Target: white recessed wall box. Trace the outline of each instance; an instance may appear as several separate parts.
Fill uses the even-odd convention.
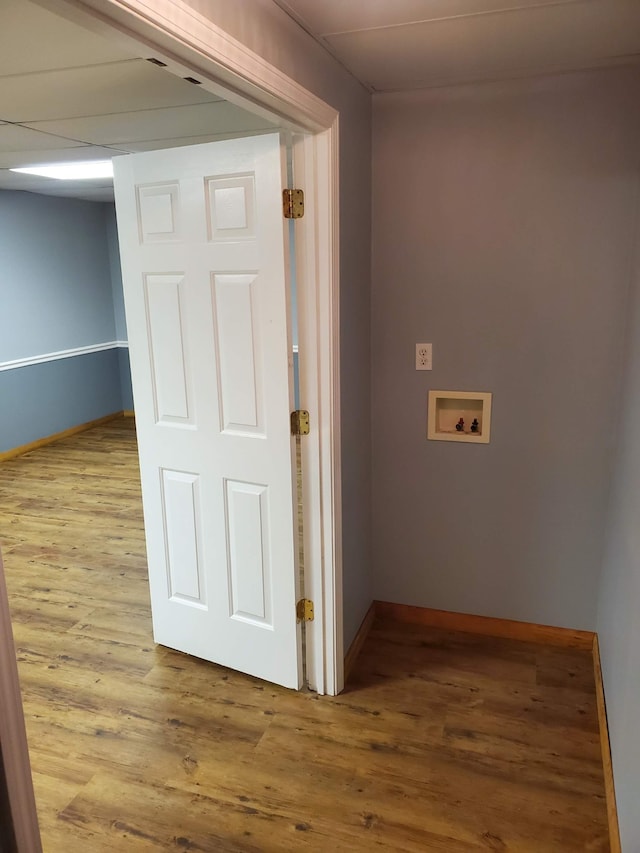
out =
[[[489,443],[490,438],[492,393],[485,392],[447,391],[431,390],[429,394],[428,405],[428,439],[472,443]]]

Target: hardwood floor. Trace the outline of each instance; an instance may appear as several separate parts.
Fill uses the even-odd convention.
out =
[[[334,699],[287,691],[152,644],[135,442],[130,421],[121,420],[0,465],[1,541],[9,585],[31,755],[45,853],[138,853],[144,851],[518,851],[534,853],[608,851],[605,802],[590,653],[388,622],[376,622],[344,694]]]

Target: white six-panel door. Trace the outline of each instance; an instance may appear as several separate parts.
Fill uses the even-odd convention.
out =
[[[269,135],[115,158],[115,194],[139,447],[154,634],[157,643],[293,688],[301,687],[300,631],[296,623],[295,513],[289,414],[292,402],[284,221],[281,208],[282,161],[280,137]]]

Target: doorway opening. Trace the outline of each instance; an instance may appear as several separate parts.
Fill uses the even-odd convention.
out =
[[[178,37],[167,22],[188,14],[187,5],[173,0],[157,2],[147,16],[135,16],[128,2],[95,3],[101,17],[96,17],[89,3],[41,0],[44,7],[70,16],[74,21],[118,37],[135,46],[139,56],[150,53],[174,74],[196,79],[198,84],[212,91],[226,93],[233,104],[250,106],[258,114],[267,115],[307,135],[294,145],[294,161],[308,191],[307,220],[297,249],[298,267],[305,273],[305,292],[301,294],[301,334],[310,357],[301,365],[301,391],[307,407],[317,412],[318,428],[301,451],[311,462],[303,488],[310,523],[305,527],[310,583],[315,598],[316,618],[309,631],[310,680],[319,692],[337,693],[342,688],[340,473],[338,340],[337,187],[337,114],[331,108],[207,22],[195,22],[193,31]],[[28,761],[24,758],[23,771],[28,775]],[[194,45],[209,45],[204,51]]]
[[[298,252],[304,269],[313,286],[303,298],[317,310],[309,311],[301,332],[319,352],[314,364],[310,360],[299,380],[309,403],[318,403],[324,394],[329,400],[323,412],[323,421],[318,417],[318,436],[307,444],[310,468],[318,469],[318,477],[309,477],[309,484],[304,490],[311,505],[310,518],[320,518],[315,531],[308,530],[305,535],[311,544],[309,561],[317,576],[309,585],[320,593],[316,597],[316,614],[320,617],[312,628],[316,635],[310,651],[313,662],[310,668],[312,681],[319,692],[335,692],[340,682],[341,655],[337,651],[340,640],[340,620],[335,618],[339,608],[335,570],[339,567],[339,538],[335,534],[336,509],[339,505],[339,481],[334,478],[339,461],[336,438],[327,427],[335,413],[335,395],[336,362],[335,341],[318,345],[321,330],[330,329],[335,319],[335,293],[323,289],[318,298],[318,283],[320,274],[325,274],[328,285],[335,284],[335,229],[328,227],[335,202],[333,187],[329,186],[313,200],[308,230],[310,234],[323,228],[331,250],[323,257],[312,239],[303,238]],[[318,169],[323,162],[330,167],[335,154],[335,113],[288,80],[290,100],[289,109],[292,118],[280,122],[298,129],[331,125],[326,132],[297,139],[293,157],[299,173],[303,172],[311,185],[317,180]],[[87,13],[74,8],[80,4],[51,2],[42,5],[69,13],[87,23]],[[330,370],[324,372],[324,386],[320,383],[318,363],[324,357]],[[220,92],[221,83],[212,79],[198,82]],[[154,62],[175,74],[177,66],[170,69],[170,63],[154,56]],[[322,575],[327,564],[332,569],[329,585],[323,582]],[[254,97],[252,104],[263,117],[267,111],[264,106],[256,106],[258,99]],[[265,90],[274,83],[268,77],[262,83]],[[235,94],[236,100],[248,103],[247,96]],[[319,475],[319,469],[324,464],[324,484]],[[321,117],[321,121],[309,118],[314,112]]]

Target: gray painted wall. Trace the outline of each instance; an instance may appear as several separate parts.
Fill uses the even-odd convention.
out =
[[[638,793],[640,789],[640,740],[638,736],[638,721],[640,710],[640,527],[638,519],[640,498],[640,229],[634,279],[628,315],[629,319],[626,342],[626,367],[623,390],[621,428],[611,497],[609,522],[604,564],[601,580],[597,628],[599,635],[616,790],[617,803],[623,850],[628,853],[640,850],[640,814],[638,810]],[[640,175],[636,173],[634,183],[640,195]],[[640,84],[636,95],[640,99]]]
[[[127,412],[134,412],[134,405],[131,372],[129,353],[128,347],[122,347],[117,349],[118,359],[119,376],[121,395],[121,408]]]
[[[54,361],[0,373],[0,453],[121,410],[122,406],[118,350],[113,349]],[[6,401],[14,404],[5,406]]]
[[[121,342],[129,341],[126,323],[123,287],[115,208],[115,204],[104,204],[104,210],[107,246],[108,252],[115,326],[116,339]],[[129,355],[128,348],[122,346],[118,353],[118,359],[122,400],[122,408],[126,411],[133,411],[134,407]]]
[[[113,244],[112,206],[97,203],[18,192],[0,191],[0,293],[3,305],[0,314],[0,363],[111,341],[116,338],[116,315],[121,328],[123,320],[113,306],[122,301],[119,271],[114,265],[118,246]],[[113,350],[0,372],[0,453],[68,428],[132,406],[127,352]]]
[[[373,403],[374,597],[415,605],[587,629],[594,628],[622,362],[622,346],[633,238],[637,154],[637,70],[608,71],[374,97]],[[491,445],[475,445],[426,441],[426,401],[429,388],[490,391],[494,394]],[[432,341],[435,367],[431,373],[414,371],[414,343]]]
[[[0,191],[0,239],[2,310],[0,314],[0,362],[115,340],[115,327],[112,287],[105,229],[105,212],[102,204],[45,196],[24,192]]]
[[[119,341],[128,341],[128,336],[126,323],[121,264],[116,221],[115,205],[107,203],[103,207],[108,255],[115,328],[115,339]]]
[[[340,156],[341,178],[340,234],[341,244],[341,369],[343,530],[345,649],[352,640],[372,600],[371,573],[371,441],[368,425],[370,420],[370,257],[371,107],[369,94],[319,45],[270,0],[186,0],[192,7],[340,111]]]

